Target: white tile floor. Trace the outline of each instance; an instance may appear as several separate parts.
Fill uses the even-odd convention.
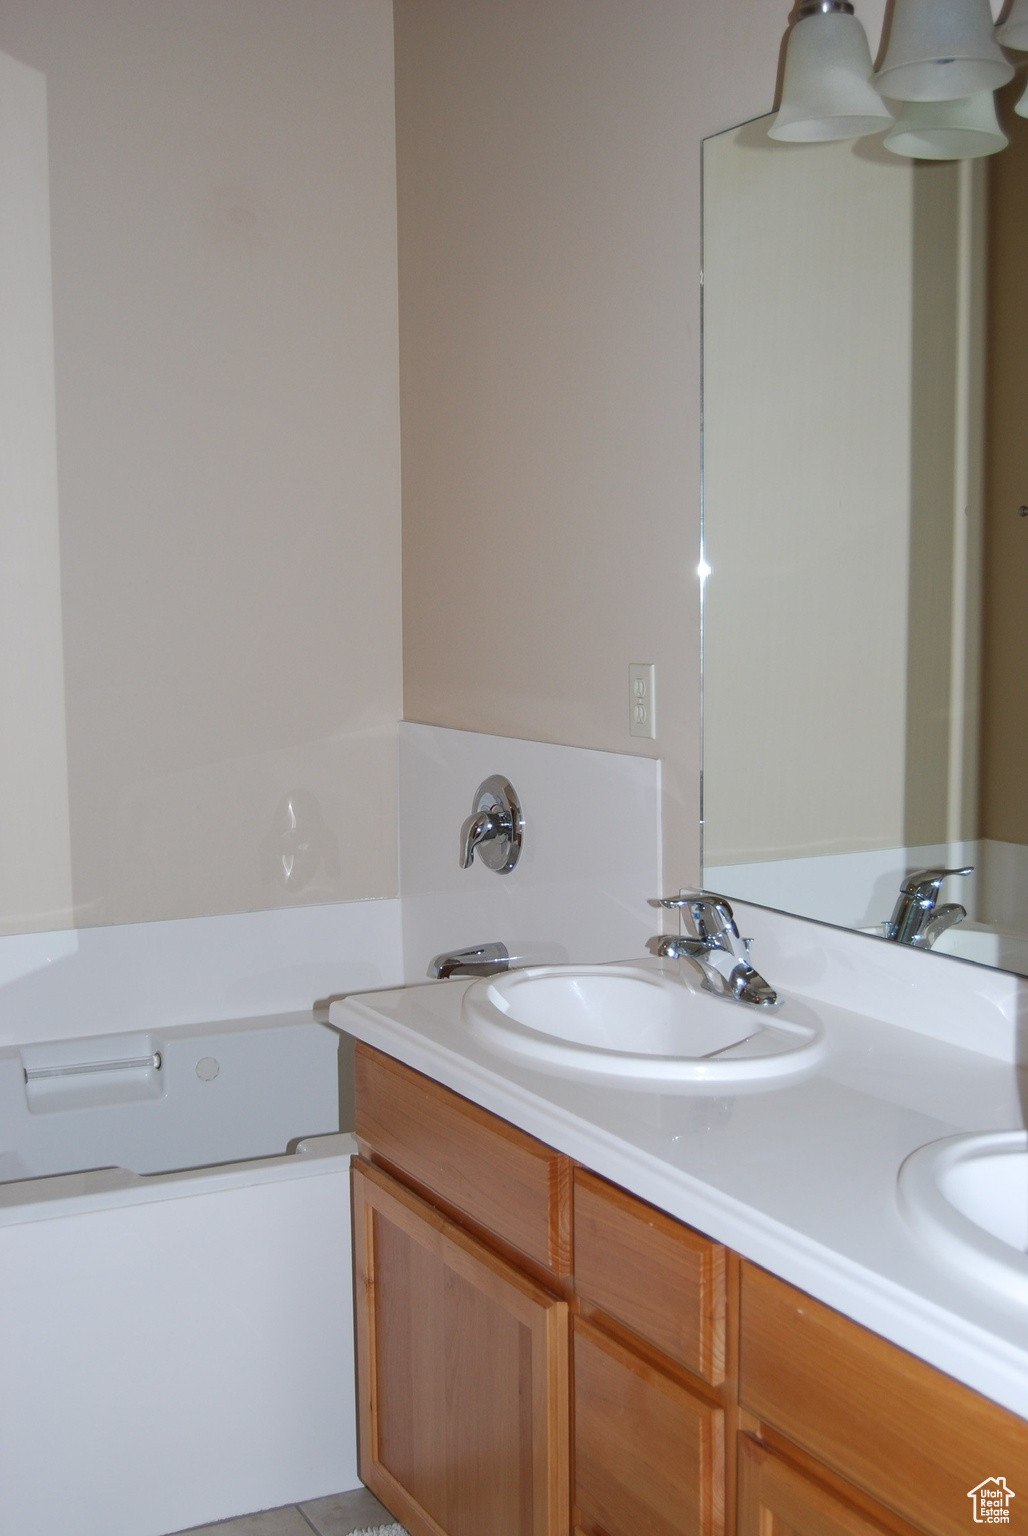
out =
[[[265,1511],[182,1532],[179,1536],[313,1536],[349,1536],[354,1531],[393,1523],[394,1518],[365,1487],[354,1491],[332,1496],[300,1505]]]

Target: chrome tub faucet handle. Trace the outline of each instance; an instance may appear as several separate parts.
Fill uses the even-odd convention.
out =
[[[501,874],[509,873],[517,863],[521,852],[524,830],[524,818],[517,795],[511,784],[502,775],[493,775],[483,781],[476,793],[471,813],[460,828],[459,865],[462,869],[470,868],[477,852],[481,863]]]

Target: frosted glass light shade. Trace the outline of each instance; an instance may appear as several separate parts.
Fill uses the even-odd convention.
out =
[[[791,142],[812,142],[856,138],[881,131],[894,120],[871,83],[872,65],[866,33],[857,18],[842,12],[818,13],[800,18],[788,36],[781,107],[768,132],[771,138]]]
[[[1028,118],[1028,85],[1019,99],[1014,108],[1015,113],[1024,118]]]
[[[1012,78],[1014,71],[994,37],[990,0],[895,0],[887,53],[874,82],[883,96],[902,101],[938,101],[956,99],[997,89]]]
[[[1015,0],[1008,17],[996,30],[996,38],[1004,47],[1016,50],[1028,51],[1028,0]]]
[[[987,91],[955,101],[905,103],[902,112],[893,129],[883,140],[885,147],[896,154],[916,159],[939,160],[973,159],[998,152],[1008,144],[1008,138],[998,124],[993,93]]]

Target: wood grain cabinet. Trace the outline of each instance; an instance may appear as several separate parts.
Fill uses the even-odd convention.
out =
[[[883,1536],[897,1528],[883,1525],[874,1515],[857,1507],[813,1477],[806,1475],[788,1461],[751,1436],[742,1436],[739,1448],[738,1536]]]
[[[725,1453],[724,1414],[720,1404],[700,1396],[652,1360],[637,1354],[604,1331],[576,1317],[574,1331],[575,1414],[574,1421],[576,1529],[585,1536],[720,1536],[724,1529]]]
[[[1028,1530],[1028,1423],[524,1133],[399,1063],[361,1044],[357,1053],[357,1131],[361,1152],[353,1172],[361,1477],[415,1536],[962,1536],[976,1525],[968,1495],[979,1483],[1002,1476],[1016,1497],[1009,1528]]]
[[[567,1529],[568,1401],[567,1305],[510,1265],[388,1175],[359,1159],[352,1170],[360,1404],[361,1477],[415,1536],[563,1536]]]
[[[574,1479],[575,1527],[581,1536],[723,1536],[726,1518],[726,1335],[727,1313],[725,1249],[613,1185],[580,1168],[574,1178],[575,1319],[574,1324]]]
[[[891,1531],[919,1530],[933,1536],[964,1536],[976,1524],[969,1494],[987,1479],[1002,1476],[1015,1493],[1028,1488],[1028,1423],[755,1265],[743,1264],[741,1278],[740,1405],[750,1427],[766,1445],[786,1456]],[[1011,1511],[1010,1527],[1028,1529],[1028,1514]]]

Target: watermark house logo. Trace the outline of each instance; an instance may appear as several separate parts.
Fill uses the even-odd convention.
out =
[[[973,1501],[973,1518],[976,1523],[1010,1523],[1009,1500],[1015,1496],[1014,1491],[1009,1488],[1004,1477],[990,1477],[975,1488],[969,1491],[967,1496]]]

